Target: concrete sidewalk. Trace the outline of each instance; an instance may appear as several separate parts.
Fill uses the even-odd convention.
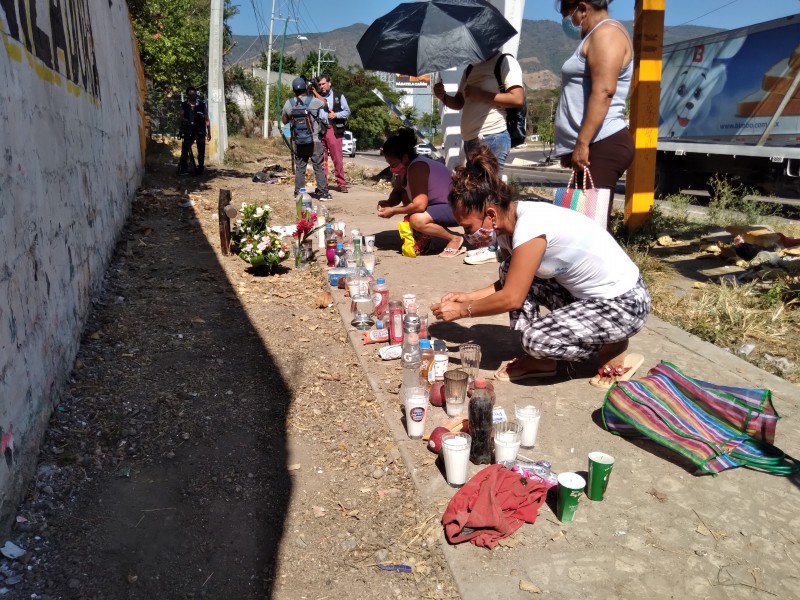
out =
[[[551,461],[554,472],[587,470],[587,452],[601,449],[617,458],[604,502],[592,502],[583,496],[574,523],[559,523],[552,505],[543,506],[534,525],[526,525],[492,552],[466,544],[449,546],[442,535],[446,555],[463,598],[530,598],[532,593],[520,590],[520,581],[532,582],[544,595],[553,598],[795,598],[800,598],[800,481],[739,468],[714,477],[695,475],[693,465],[650,441],[632,442],[605,432],[598,415],[605,394],[587,383],[597,365],[585,363],[570,377],[562,364],[556,377],[517,384],[495,382],[498,403],[512,416],[515,402],[540,405],[542,414],[537,446],[531,457]],[[462,256],[450,260],[433,255],[414,259],[401,257],[395,219],[383,220],[375,215],[376,202],[386,195],[356,184],[348,195],[336,194],[328,206],[337,219],[376,237],[379,260],[375,273],[386,278],[394,299],[406,292],[415,292],[422,311],[448,291],[469,290],[495,281],[497,264],[463,265]],[[652,316],[645,329],[632,340],[631,349],[646,356],[640,375],[663,359],[675,363],[689,374],[715,383],[772,389],[775,408],[783,418],[778,425],[776,445],[792,456],[800,456],[799,388]],[[377,358],[378,345],[362,345],[360,333],[351,330],[351,340],[383,410],[390,431],[428,508],[440,517],[454,492],[446,483],[438,463],[422,442],[408,439],[401,419],[402,409],[397,394],[401,369],[399,361],[385,362]],[[483,348],[482,371],[486,376],[521,352],[504,315],[446,324],[431,321],[430,334],[446,341],[455,363],[461,343],[476,342]],[[346,328],[350,329],[349,303],[340,291],[333,291]],[[431,407],[426,428],[428,432],[446,419],[445,411]],[[481,469],[470,464],[471,475]]]

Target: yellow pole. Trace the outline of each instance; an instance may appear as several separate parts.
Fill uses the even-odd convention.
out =
[[[636,0],[633,41],[635,58],[630,111],[630,127],[634,138],[635,150],[634,160],[626,175],[626,190],[624,222],[628,234],[649,221],[654,200],[654,190],[657,144],[660,89],[662,62],[665,0]]]

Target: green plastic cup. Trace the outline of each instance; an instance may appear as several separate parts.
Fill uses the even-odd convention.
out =
[[[615,459],[611,456],[605,453],[596,451],[588,454],[588,479],[587,496],[590,500],[597,501],[603,501],[609,478]]]
[[[558,475],[558,491],[557,516],[561,522],[572,522],[580,499],[586,486],[586,482],[584,478],[577,474],[572,472],[565,472]]]

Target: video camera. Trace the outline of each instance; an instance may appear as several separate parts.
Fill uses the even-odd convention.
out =
[[[310,94],[313,87],[314,92],[315,90],[318,94],[322,94],[321,88],[319,86],[319,77],[315,77],[310,80],[309,85],[309,92]]]

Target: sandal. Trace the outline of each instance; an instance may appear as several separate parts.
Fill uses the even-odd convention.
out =
[[[443,251],[439,255],[440,257],[447,258],[452,258],[460,255],[466,253],[466,249],[463,245],[463,239],[461,238],[458,240],[460,241],[459,246],[454,248],[449,246],[445,247]]]
[[[610,389],[616,382],[630,380],[637,370],[644,363],[644,357],[639,354],[627,354],[621,366],[617,366],[605,365],[599,368],[596,376],[592,378],[589,382],[592,386],[603,389]],[[615,378],[611,383],[601,382],[602,378]]]
[[[505,365],[501,366],[494,374],[494,379],[498,381],[509,382],[516,382],[531,379],[551,377],[555,376],[558,370],[554,369],[547,371],[530,371],[514,375],[508,373],[508,368],[514,365],[519,359],[515,358],[510,361]]]

